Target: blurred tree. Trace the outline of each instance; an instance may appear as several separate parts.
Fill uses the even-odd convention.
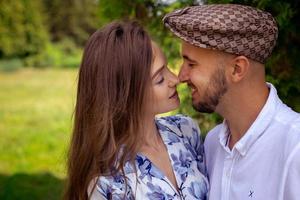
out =
[[[0,3],[0,58],[15,57],[24,57],[42,51],[48,39],[48,35],[43,22],[44,17],[42,14],[42,6],[38,0],[30,0],[32,1],[24,0],[15,1],[5,0],[1,0]]]
[[[63,40],[66,38],[70,38],[78,44],[83,45],[84,43],[91,33],[95,31],[99,25],[99,21],[97,17],[98,5],[98,1],[94,0],[63,0],[65,1],[57,0],[42,0],[45,10],[47,17],[47,22],[51,36],[52,41],[56,41],[55,42]]]

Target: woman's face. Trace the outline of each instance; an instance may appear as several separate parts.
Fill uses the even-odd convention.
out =
[[[153,63],[151,71],[151,91],[150,96],[147,103],[149,111],[154,115],[171,111],[179,107],[180,101],[176,89],[176,87],[179,82],[178,77],[169,70],[167,66],[167,61],[163,53],[159,47],[152,41],[153,57]]]

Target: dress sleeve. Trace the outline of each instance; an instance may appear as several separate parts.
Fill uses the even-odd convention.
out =
[[[199,161],[199,167],[202,173],[205,175],[207,174],[206,168],[204,148],[204,144],[201,136],[201,132],[198,124],[193,120],[192,119],[193,129],[193,134],[195,135],[194,137],[198,139],[196,139],[195,148],[196,152],[198,156]]]
[[[88,189],[88,196],[90,200],[104,200],[109,199],[109,184],[107,180],[104,177],[100,177],[93,179],[90,183]],[[101,178],[101,180],[99,179]]]
[[[100,176],[99,178],[95,178],[90,184],[88,190],[88,194],[90,199],[93,200],[109,200],[114,199],[118,200],[125,199],[125,200],[132,199],[131,196],[131,188],[127,186],[127,192],[125,196],[125,185],[123,181],[118,177],[110,177]],[[97,182],[93,191],[92,190],[95,183],[96,180]]]
[[[183,129],[182,128],[183,133],[187,139],[188,143],[191,145],[192,149],[189,150],[195,155],[198,165],[199,170],[205,175],[207,174],[206,171],[205,163],[204,150],[204,145],[201,137],[201,133],[200,129],[198,125],[193,119],[189,117],[184,117],[186,118],[188,122]]]
[[[89,199],[92,200],[107,200],[107,198],[103,196],[104,195],[100,193],[98,189],[97,191],[96,187],[93,192],[90,194]]]

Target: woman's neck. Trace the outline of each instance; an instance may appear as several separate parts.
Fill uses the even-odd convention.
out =
[[[162,144],[162,140],[160,135],[158,131],[156,126],[155,117],[153,116],[154,117],[149,117],[145,119],[143,124],[142,129],[144,140],[142,147],[142,149],[146,147],[147,148],[152,147],[150,148],[160,147]]]

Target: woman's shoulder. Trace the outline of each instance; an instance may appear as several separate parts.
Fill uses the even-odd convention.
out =
[[[157,119],[157,126],[160,132],[167,135],[170,142],[177,142],[181,141],[185,144],[189,144],[191,148],[196,150],[198,155],[199,154],[203,154],[203,142],[201,136],[201,132],[197,123],[190,117],[181,114],[177,115],[164,117],[161,117]]]
[[[90,182],[89,186],[88,193],[92,200],[101,198],[99,199],[122,199],[123,197],[127,197],[124,199],[132,199],[132,187],[131,189],[132,181],[136,180],[135,179],[131,179],[129,174],[129,177],[128,174],[124,176],[120,174],[122,173],[118,173],[114,175],[105,175],[99,176],[95,178]]]
[[[96,177],[90,182],[89,187],[88,194],[92,195],[91,196],[91,197],[95,196],[99,197],[100,195],[104,199],[123,199],[124,195],[126,198],[124,199],[132,199],[132,189],[131,189],[134,184],[136,184],[136,176],[135,169],[132,163],[128,160],[124,163],[123,171],[115,169],[116,170],[111,170],[111,172]],[[91,188],[95,188],[92,191]]]
[[[161,117],[157,117],[156,120],[157,121],[165,125],[176,126],[180,125],[183,126],[185,125],[186,126],[193,124],[194,121],[193,120],[191,117],[181,114],[176,114],[178,115],[165,116]]]

